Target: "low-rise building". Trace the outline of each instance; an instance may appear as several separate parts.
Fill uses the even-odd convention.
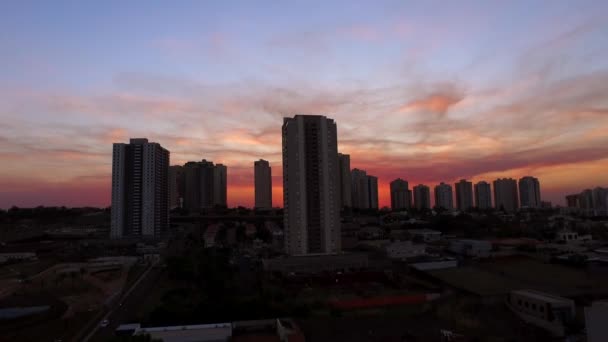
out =
[[[311,254],[299,256],[292,256],[270,259],[266,259],[262,260],[264,270],[272,272],[289,273],[315,273],[327,271],[340,271],[366,269],[369,265],[368,257],[366,254],[354,253],[343,253],[339,254]]]
[[[2,263],[13,260],[37,260],[37,256],[36,253],[30,252],[21,252],[19,253],[0,253],[0,263]]]
[[[587,342],[603,342],[608,341],[608,301],[596,301],[598,302],[593,302],[591,307],[586,307],[584,311],[585,317],[585,322],[587,334]]]
[[[509,308],[525,321],[546,330],[555,336],[564,336],[565,332],[565,325],[571,322],[575,316],[575,304],[573,300],[534,290],[518,290],[510,292],[507,302]]]
[[[399,259],[405,259],[414,257],[426,254],[426,244],[415,244],[410,241],[398,241],[388,244],[385,248],[388,258]]]
[[[437,241],[441,239],[441,234],[443,234],[439,231],[428,229],[409,229],[408,232],[412,238],[418,240],[426,242],[432,242]]]
[[[451,240],[449,247],[449,251],[461,255],[473,257],[477,257],[484,258],[489,257],[492,250],[492,243],[489,241],[482,240],[462,239],[457,240]]]

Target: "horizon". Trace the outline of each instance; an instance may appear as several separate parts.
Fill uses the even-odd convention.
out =
[[[161,2],[145,7],[146,2],[83,4],[59,1],[51,3],[14,3],[2,5],[2,31],[12,33],[0,36],[1,65],[0,94],[0,208],[45,206],[110,207],[112,143],[127,142],[129,138],[145,137],[171,151],[171,166],[204,159],[228,166],[228,207],[253,206],[253,161],[267,159],[272,167],[273,206],[282,208],[281,118],[298,114],[323,114],[337,122],[339,152],[351,155],[351,169],[360,168],[379,178],[379,207],[390,206],[389,182],[400,177],[411,185],[426,184],[432,189],[442,181],[452,186],[460,179],[489,182],[502,177],[518,179],[528,175],[540,179],[542,200],[563,206],[566,195],[607,184],[605,173],[608,168],[608,46],[606,42],[608,3],[600,1],[553,1],[549,7],[525,2],[491,3],[468,2],[440,4],[409,2],[359,3],[345,2],[284,4],[277,2],[227,4],[186,2],[177,5]]]

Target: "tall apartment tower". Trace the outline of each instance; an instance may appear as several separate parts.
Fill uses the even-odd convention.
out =
[[[271,168],[269,162],[265,160],[261,159],[254,162],[254,175],[255,197],[255,208],[262,209],[272,209],[272,183]]]
[[[508,212],[513,212],[517,210],[519,206],[518,202],[517,181],[511,178],[501,178],[503,179],[498,179],[493,182],[494,192],[494,200],[495,208],[499,210],[503,209]]]
[[[414,204],[417,209],[430,209],[431,205],[430,204],[430,189],[428,186],[421,184],[413,187],[414,199]]]
[[[350,165],[350,155],[338,153],[339,165],[339,180],[341,203],[341,208],[352,207],[352,190],[351,192],[352,185]]]
[[[213,162],[204,159],[199,163],[199,167],[200,189],[200,208],[208,209],[214,207],[215,203],[215,198],[214,194],[215,184],[214,179],[215,173],[215,166]]]
[[[180,165],[172,165],[169,169],[169,205],[170,209],[181,208],[183,200],[184,194],[184,168]]]
[[[540,185],[538,179],[534,177],[526,176],[519,180],[519,193],[520,203],[521,207],[532,208],[541,208]]]
[[[321,115],[297,115],[292,118],[284,118],[282,129],[284,217],[285,251],[291,255],[298,255],[314,253],[336,253],[341,250],[340,241],[340,196],[338,183],[339,177],[337,146],[337,126],[333,120]]]
[[[369,180],[366,171],[355,168],[351,171],[352,191],[352,204],[353,208],[362,209],[370,209]]]
[[[461,211],[466,211],[473,207],[473,186],[472,182],[466,181],[465,179],[461,179],[458,183],[455,183],[457,209]]]
[[[367,178],[369,190],[368,189],[369,197],[369,201],[370,209],[378,209],[379,207],[378,192],[378,178],[374,176],[368,174]]]
[[[111,228],[110,234],[111,238],[136,237],[157,238],[169,228],[169,152],[157,143],[150,143],[147,139],[141,138],[139,139],[131,139],[129,144],[121,143],[113,143],[112,186]]]
[[[213,202],[214,206],[220,206],[227,207],[227,167],[222,164],[217,164],[214,166],[213,183]]]
[[[453,209],[453,193],[451,185],[442,182],[435,187],[435,207],[451,210]]]
[[[411,206],[411,192],[407,181],[399,178],[394,180],[390,183],[391,209],[396,210],[409,209]]]
[[[492,208],[492,204],[491,197],[492,197],[491,188],[490,184],[484,181],[480,181],[474,185],[475,199],[475,204],[478,209],[488,209]]]

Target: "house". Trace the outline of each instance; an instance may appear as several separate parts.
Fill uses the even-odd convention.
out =
[[[516,290],[511,291],[507,299],[507,304],[510,309],[526,322],[537,326],[549,332],[554,336],[561,337],[565,335],[565,326],[575,318],[575,304],[573,300],[534,290]]]

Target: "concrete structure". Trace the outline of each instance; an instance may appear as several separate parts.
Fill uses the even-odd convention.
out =
[[[458,183],[455,183],[456,199],[457,209],[461,211],[465,211],[470,209],[474,206],[473,201],[473,187],[472,182],[466,181],[465,179],[461,179]]]
[[[603,342],[608,341],[608,301],[597,301],[592,303],[592,307],[587,307],[584,309],[586,332],[587,330],[587,342]]]
[[[131,139],[129,144],[117,143],[113,144],[111,229],[110,234],[111,238],[119,238],[127,236],[139,236],[151,238],[156,238],[169,228],[169,151],[165,149],[158,143],[151,143],[146,139]]]
[[[537,326],[548,331],[555,336],[565,336],[565,325],[569,323],[574,319],[576,314],[574,301],[569,299],[538,291],[532,290],[517,290],[510,292],[507,302],[508,306],[526,322]]]
[[[492,249],[492,243],[489,241],[482,240],[462,239],[450,241],[449,250],[454,253],[466,256],[484,258],[489,257]]]
[[[254,162],[254,169],[255,203],[255,208],[260,209],[268,209],[272,208],[272,181],[271,168],[268,161],[261,159]]]
[[[183,167],[180,165],[174,165],[169,167],[169,203],[170,209],[180,208],[182,207],[184,192],[184,176]]]
[[[338,153],[339,175],[340,196],[341,202],[341,208],[352,207],[352,184],[350,164],[350,155]]]
[[[379,207],[378,192],[378,178],[374,176],[368,174],[368,178],[367,176],[369,191],[368,189],[369,197],[369,201],[370,209],[378,209]]]
[[[396,241],[389,244],[385,246],[385,250],[388,257],[394,259],[404,259],[419,256],[426,254],[426,244],[415,244],[410,241]]]
[[[214,166],[213,183],[213,202],[214,206],[218,206],[227,207],[227,167],[222,164],[217,164]]]
[[[227,167],[221,164],[214,165],[214,163],[204,159],[199,162],[187,162],[184,166],[184,208],[193,211],[212,208],[216,205],[227,206]]]
[[[492,198],[491,188],[490,184],[484,181],[480,181],[474,185],[475,202],[475,206],[479,209],[491,209],[492,205],[491,196]]]
[[[399,178],[390,183],[391,207],[394,210],[398,210],[407,209],[411,208],[411,192],[407,181]]]
[[[519,180],[519,188],[520,204],[522,208],[541,208],[540,185],[538,179],[530,176],[525,176]]]
[[[136,329],[133,335],[149,335],[152,340],[161,340],[164,342],[207,342],[230,341],[232,334],[232,323],[216,323],[214,324],[186,325],[182,326],[172,326],[160,327],[140,328]]]
[[[597,187],[592,190],[592,199],[594,214],[596,216],[604,216],[608,215],[608,188]]]
[[[414,204],[417,209],[430,209],[430,189],[428,186],[421,184],[413,187],[414,197]]]
[[[345,254],[313,254],[301,256],[292,256],[280,258],[266,259],[262,261],[264,270],[273,272],[290,273],[316,273],[330,271],[357,270],[368,268],[369,262],[367,254],[343,253]]]
[[[285,118],[282,129],[283,155],[284,232],[285,236],[285,251],[291,255],[299,255],[311,253],[335,253],[340,251],[340,196],[338,182],[337,129],[335,121],[319,115],[297,115],[292,118]]]
[[[23,260],[30,261],[37,260],[37,254],[33,252],[17,252],[13,253],[0,253],[0,263],[2,263],[13,260]]]
[[[354,168],[351,173],[352,188],[351,186],[352,202],[353,208],[362,209],[370,209],[369,179],[366,171]]]
[[[458,262],[455,258],[447,257],[439,260],[432,260],[413,263],[409,265],[411,267],[417,270],[422,271],[427,271],[445,269],[454,268],[458,267]]]
[[[453,209],[453,194],[451,185],[442,182],[434,188],[435,195],[435,207],[440,208],[451,210]]]
[[[407,231],[409,235],[410,235],[412,239],[418,240],[426,242],[432,242],[439,241],[441,238],[441,234],[443,234],[439,231],[428,229],[424,228],[426,229],[408,229]]]
[[[579,194],[573,194],[571,195],[567,195],[566,198],[566,203],[568,208],[579,208]]]
[[[503,209],[508,212],[513,212],[517,210],[519,206],[518,202],[517,183],[514,179],[510,178],[501,178],[503,179],[498,179],[493,182],[494,192],[494,200],[495,208],[499,210]]]

